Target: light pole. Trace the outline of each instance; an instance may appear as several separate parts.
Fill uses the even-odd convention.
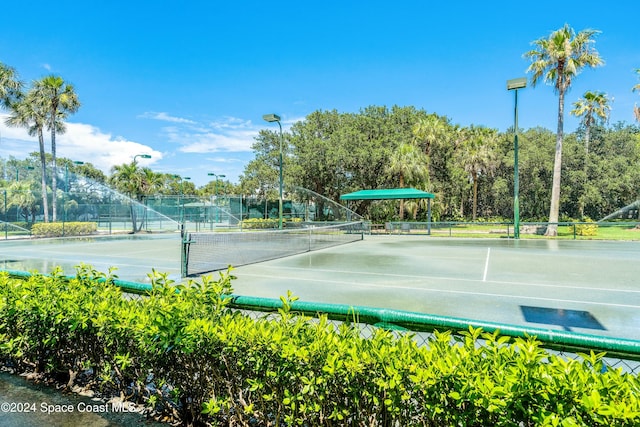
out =
[[[280,123],[281,118],[276,114],[267,114],[263,115],[263,119],[268,122],[277,122],[279,126],[280,133],[279,152],[279,223],[279,229],[283,229],[283,156],[282,152],[283,138],[281,122]]]
[[[180,184],[180,188],[182,199],[182,206],[181,204],[182,210],[182,223],[185,223],[186,221],[185,209],[184,202],[185,199],[184,194],[183,184],[184,180],[191,180],[191,177],[180,177],[181,181]]]
[[[135,155],[133,161],[134,165],[136,163],[136,159],[139,157],[143,158],[144,159],[150,159],[152,156],[148,154],[137,154],[139,155]]]
[[[518,90],[526,87],[527,78],[515,78],[507,81],[507,90],[514,90],[515,96],[514,121],[514,239],[519,239],[519,227],[520,223],[519,206],[519,189],[518,144]]]
[[[170,176],[176,180],[180,180],[179,183],[179,192],[177,201],[177,205],[179,212],[179,217],[180,223],[182,226],[183,222],[183,217],[181,205],[182,193],[182,183],[181,178],[179,175],[175,174]]]
[[[227,176],[223,174],[218,175],[214,173],[208,173],[208,176],[214,176],[216,179],[214,186],[214,194],[216,202],[216,223],[220,222],[219,221],[219,204],[217,203],[218,183],[219,178],[223,178]]]

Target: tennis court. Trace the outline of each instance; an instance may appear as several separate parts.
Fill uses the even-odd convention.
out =
[[[306,253],[236,268],[233,286],[236,294],[273,298],[286,294],[289,289],[303,301],[389,308],[476,320],[563,330],[599,335],[636,339],[640,338],[640,287],[638,281],[640,258],[640,242],[628,242],[439,238],[424,236],[379,236],[365,235],[364,240]],[[56,265],[62,266],[67,274],[73,274],[75,265],[85,262],[104,272],[111,266],[118,266],[117,274],[122,280],[148,282],[146,275],[154,267],[178,280],[180,276],[180,235],[173,233],[112,237],[0,242],[1,267],[6,269],[49,272]]]
[[[9,240],[0,242],[0,267],[7,270],[34,271],[49,273],[57,266],[61,266],[66,274],[71,275],[75,273],[75,267],[81,263],[90,264],[98,271],[107,272],[110,267],[114,266],[118,268],[114,273],[122,280],[149,283],[147,275],[153,268],[169,274],[172,279],[180,281],[180,233],[147,234],[119,235],[23,240]]]
[[[290,290],[302,300],[388,308],[478,320],[636,339],[640,338],[640,287],[638,283],[640,244],[631,242],[433,238],[424,236],[365,236],[364,241],[242,267],[235,269],[234,289],[237,294],[276,298]]]

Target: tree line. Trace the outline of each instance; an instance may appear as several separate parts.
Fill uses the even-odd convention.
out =
[[[454,124],[446,117],[409,107],[370,106],[357,113],[340,113],[336,111],[316,111],[294,125],[284,135],[284,174],[286,187],[302,186],[336,200],[343,194],[362,189],[391,188],[410,186],[434,193],[433,215],[435,220],[475,220],[479,218],[505,220],[513,217],[513,192],[514,166],[513,129],[503,132],[479,126],[464,127]],[[623,123],[607,124],[601,121],[588,127],[584,123],[574,132],[564,136],[560,219],[599,219],[639,199],[640,128],[636,125]],[[538,127],[519,131],[519,161],[521,217],[529,221],[547,221],[554,170],[555,134],[550,130]],[[244,194],[257,190],[276,198],[279,133],[262,130],[254,143],[255,157],[247,166],[240,180],[240,188]],[[350,205],[355,211],[376,221],[426,219],[426,207],[416,202],[407,202],[399,207],[397,201],[361,201]],[[588,135],[589,141],[588,151],[585,143]]]

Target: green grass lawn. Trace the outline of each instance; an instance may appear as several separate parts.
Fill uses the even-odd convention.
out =
[[[431,235],[435,237],[455,237],[478,238],[498,238],[513,237],[513,227],[511,224],[481,223],[474,223],[442,224],[434,223],[431,230]],[[622,224],[614,223],[598,224],[594,235],[580,235],[579,227],[572,225],[562,225],[558,227],[558,235],[555,239],[600,240],[616,240],[627,241],[640,240],[640,228],[636,228],[635,224],[631,223]],[[533,231],[526,232],[523,226],[520,233],[520,239],[550,239],[542,234],[537,234]],[[427,230],[419,229],[421,230],[411,230],[409,234],[426,234]],[[403,234],[398,229],[395,234]]]

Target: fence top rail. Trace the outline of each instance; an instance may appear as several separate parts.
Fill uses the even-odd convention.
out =
[[[421,221],[388,221],[387,224],[394,225],[410,224],[423,225],[429,224],[436,225],[464,225],[487,226],[506,225],[513,226],[513,222],[507,221],[433,221],[429,222]],[[557,222],[553,223],[540,221],[536,222],[532,221],[531,222],[525,221],[520,222],[520,226],[527,225],[536,225],[540,226],[555,225],[562,226],[585,225],[612,226],[637,226],[640,222],[640,221],[611,221],[599,222],[571,221]]]

